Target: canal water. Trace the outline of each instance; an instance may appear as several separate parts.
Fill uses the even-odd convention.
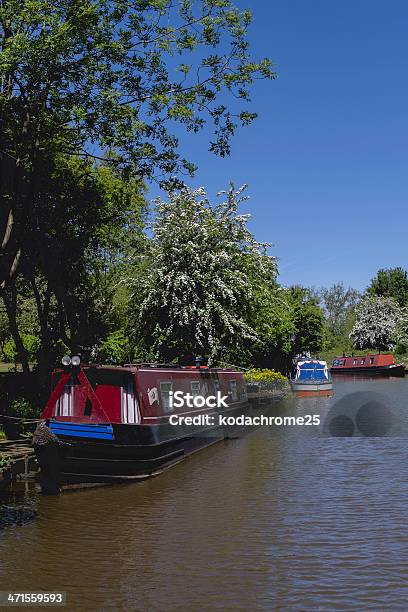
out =
[[[310,610],[407,610],[408,606],[408,379],[379,380],[336,380],[333,397],[300,398],[274,406],[271,414],[294,415],[318,414],[322,418],[320,427],[297,426],[263,427],[239,439],[219,443],[199,453],[156,478],[140,483],[66,493],[58,497],[40,497],[32,484],[15,489],[15,499],[3,499],[3,508],[27,509],[29,519],[6,523],[0,531],[0,590],[65,590],[68,610]],[[373,419],[364,418],[370,408]]]

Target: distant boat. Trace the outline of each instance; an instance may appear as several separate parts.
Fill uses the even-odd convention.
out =
[[[296,365],[296,371],[295,378],[291,380],[292,389],[297,392],[308,393],[316,393],[332,391],[333,385],[326,361],[320,360],[299,360]]]
[[[334,374],[371,374],[391,376],[404,376],[405,372],[405,366],[401,363],[395,363],[394,355],[390,354],[369,354],[364,356],[359,356],[337,357],[333,360],[330,372]]]

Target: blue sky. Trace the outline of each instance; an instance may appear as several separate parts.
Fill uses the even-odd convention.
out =
[[[221,160],[207,153],[208,142],[203,134],[185,138],[183,153],[199,165],[196,177],[188,181],[193,186],[205,185],[211,197],[231,180],[237,185],[248,182],[251,198],[243,208],[252,214],[251,228],[258,240],[274,243],[271,253],[279,258],[280,282],[287,285],[297,283],[307,286],[328,286],[339,280],[357,289],[364,289],[379,267],[407,266],[408,110],[407,104],[408,24],[408,5],[407,1],[347,0],[340,2],[321,0],[246,0],[238,0],[237,5],[252,8],[254,19],[249,35],[254,55],[271,57],[277,65],[279,80],[272,82],[257,82],[253,90],[253,106],[260,116],[252,126],[240,130],[234,139],[231,157]]]

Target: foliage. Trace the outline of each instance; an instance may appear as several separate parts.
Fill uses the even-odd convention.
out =
[[[10,467],[12,463],[10,456],[2,454],[0,456],[0,471],[4,470]]]
[[[129,359],[130,351],[128,339],[125,335],[124,330],[121,329],[110,333],[95,348],[93,354],[93,358],[100,363],[113,364],[119,365],[124,363]]]
[[[12,402],[10,407],[13,414],[17,416],[25,419],[29,419],[36,418],[39,412],[26,398],[22,397],[18,397]]]
[[[298,286],[293,286],[288,291],[288,300],[291,307],[293,323],[295,328],[292,347],[292,352],[294,355],[306,352],[316,353],[320,351],[323,345],[324,333],[324,317],[317,300],[308,289]]]
[[[397,343],[401,334],[401,330],[407,328],[406,321],[406,314],[405,310],[400,308],[397,302],[392,298],[387,297],[367,296],[361,300],[356,309],[356,320],[350,335],[350,337],[357,348],[375,347],[378,349],[388,349]]]
[[[372,279],[370,286],[367,289],[367,294],[373,296],[393,298],[401,307],[408,306],[408,278],[407,273],[402,267],[395,267],[397,268],[381,269],[377,272],[376,278]]]
[[[247,36],[251,13],[237,9],[229,0],[186,0],[176,3],[160,0],[119,2],[76,0],[18,2],[5,0],[0,5],[0,141],[1,205],[0,289],[4,307],[0,313],[0,347],[21,363],[24,373],[30,372],[30,362],[36,361],[37,373],[46,373],[63,347],[89,355],[95,345],[105,359],[120,360],[128,331],[133,332],[133,354],[150,353],[150,346],[141,347],[137,330],[129,329],[129,289],[119,282],[129,261],[141,260],[143,253],[144,194],[143,180],[149,178],[179,186],[178,172],[193,172],[193,164],[181,157],[174,126],[181,123],[191,133],[213,126],[209,150],[222,157],[230,152],[230,141],[238,124],[247,125],[256,117],[249,107],[249,89],[256,78],[276,78],[269,60],[252,61]]]
[[[169,0],[134,0],[112,2],[107,0],[33,0],[27,1],[3,0],[0,5],[0,169],[2,178],[0,193],[2,204],[0,215],[1,238],[0,285],[14,276],[27,243],[24,236],[36,223],[35,202],[40,180],[48,177],[50,161],[68,156],[105,161],[129,175],[164,180],[175,175],[178,171],[193,172],[194,165],[180,156],[177,137],[171,129],[178,123],[194,134],[205,126],[214,126],[209,149],[221,157],[229,153],[231,138],[238,124],[248,125],[257,116],[248,107],[250,87],[256,78],[276,78],[268,59],[254,61],[250,56],[247,32],[251,19],[250,11],[241,11],[228,0],[185,0],[174,3]]]
[[[23,344],[27,352],[29,361],[31,362],[35,361],[37,352],[40,346],[41,342],[40,338],[31,334],[22,334],[21,336]],[[19,355],[16,346],[15,342],[12,338],[8,338],[3,347],[3,355],[6,361],[17,363]]]
[[[69,162],[68,166],[57,164],[49,170],[53,172],[52,194],[50,183],[46,186],[37,203],[38,226],[30,232],[30,244],[27,257],[23,259],[22,269],[31,279],[43,276],[45,283],[42,310],[50,315],[50,298],[55,297],[57,322],[52,326],[58,329],[59,337],[75,351],[79,345],[91,346],[95,337],[104,333],[104,329],[98,330],[103,320],[111,316],[113,294],[112,279],[129,242],[128,235],[132,230],[135,245],[141,230],[145,204],[138,181],[124,181],[119,174],[110,168],[102,166],[95,168],[88,163],[76,160]],[[32,263],[37,264],[37,269],[33,269]]]
[[[5,439],[6,439],[6,435],[3,429],[1,427],[0,430],[0,440]]]
[[[245,359],[240,360],[248,366],[253,365],[286,370],[292,349],[292,345],[295,332],[295,327],[287,291],[282,289],[276,282],[272,283],[260,281],[255,292],[250,315],[251,323],[256,333],[257,339],[248,341]]]
[[[354,309],[360,298],[360,294],[355,290],[351,288],[346,289],[343,283],[338,283],[328,288],[324,288],[319,291],[319,296],[322,302],[329,333],[336,339],[347,335],[351,329]]]
[[[246,372],[245,372],[244,376],[246,381],[250,381],[251,379],[255,382],[260,382],[264,381],[267,382],[279,380],[288,380],[281,373],[277,372],[272,369],[265,369],[255,368],[251,370]]]
[[[136,289],[143,283],[144,297],[141,308],[141,329],[145,335],[146,344],[152,346],[159,358],[169,360],[187,355],[204,355],[210,362],[227,354],[228,349],[239,346],[243,340],[255,339],[256,335],[249,321],[252,300],[259,281],[274,281],[276,274],[276,263],[267,253],[267,244],[257,243],[247,227],[248,215],[238,215],[238,205],[244,199],[241,195],[244,187],[236,191],[232,185],[228,192],[219,192],[227,198],[221,203],[211,205],[203,188],[195,190],[184,188],[178,192],[169,193],[169,201],[156,200],[156,218],[152,226],[153,236],[147,253],[148,263],[143,280],[139,276],[130,281]]]
[[[3,351],[4,345],[9,338],[10,334],[9,322],[6,309],[2,300],[0,300],[0,355]]]
[[[272,369],[260,369],[256,368],[244,373],[245,379],[247,383],[247,387],[248,393],[259,392],[259,390],[265,390],[274,392],[278,390],[285,393],[291,392],[287,377]]]
[[[27,372],[29,362],[36,361],[40,370],[45,371],[54,363],[64,345],[64,351],[89,353],[92,346],[108,333],[122,324],[120,318],[124,314],[117,309],[118,281],[118,269],[123,265],[124,253],[130,250],[130,234],[132,238],[132,248],[137,248],[141,239],[145,205],[142,186],[135,180],[124,181],[118,172],[107,166],[94,167],[86,161],[55,161],[49,168],[49,175],[43,186],[40,177],[36,199],[36,225],[29,231],[26,249],[20,260],[19,273],[2,294],[8,317],[9,330],[13,335],[12,346],[5,349],[13,350],[13,359],[17,356]],[[40,346],[36,345],[31,353],[24,338],[30,328],[40,339]]]

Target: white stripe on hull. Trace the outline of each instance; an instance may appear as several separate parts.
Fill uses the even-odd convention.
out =
[[[333,389],[333,382],[321,383],[322,384],[317,383],[313,383],[309,384],[292,382],[292,387],[294,391],[308,391],[312,392],[321,391],[328,391]]]

